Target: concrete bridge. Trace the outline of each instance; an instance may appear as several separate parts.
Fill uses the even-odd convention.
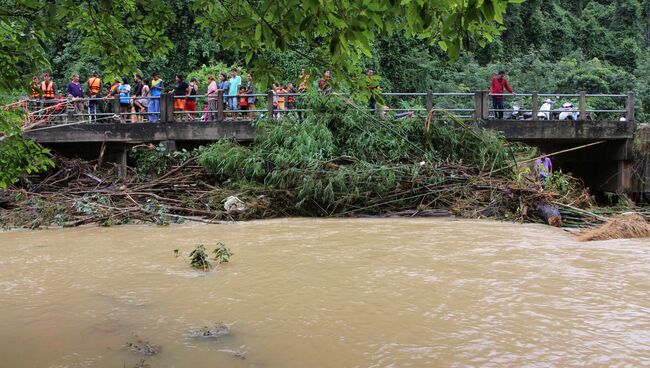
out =
[[[473,98],[474,106],[455,109],[460,113],[469,113],[468,119],[485,128],[501,132],[506,139],[538,147],[542,152],[549,153],[570,150],[553,157],[554,166],[581,178],[595,192],[625,192],[638,191],[632,184],[632,145],[635,133],[633,95],[610,95],[625,98],[626,106],[619,110],[597,110],[624,114],[627,121],[617,119],[596,121],[588,120],[497,120],[493,118],[494,110],[488,107],[488,92],[483,91],[472,94],[452,94],[457,96]],[[126,152],[134,145],[144,143],[162,143],[170,149],[196,146],[225,138],[235,139],[239,141],[253,141],[257,130],[250,120],[223,120],[225,113],[221,99],[216,116],[221,120],[208,122],[174,122],[173,102],[172,96],[162,96],[161,103],[160,123],[143,123],[133,124],[113,122],[105,123],[76,123],[45,125],[25,132],[25,136],[52,148],[64,154],[96,157],[102,144],[106,149],[107,159],[126,164]],[[433,111],[433,99],[441,94],[429,93],[409,94],[425,98],[426,108],[412,110]],[[580,100],[579,116],[586,116],[589,111],[586,107],[584,94],[576,94]],[[535,117],[540,110],[535,105],[536,94],[529,94],[533,98],[531,111]],[[272,111],[272,94],[267,99],[268,108],[256,111]],[[378,114],[382,117],[385,111],[379,110]]]

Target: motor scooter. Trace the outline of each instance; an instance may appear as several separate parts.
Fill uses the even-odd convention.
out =
[[[523,117],[521,111],[521,107],[517,104],[516,103],[512,105],[512,110],[514,111],[508,112],[508,113],[505,117],[505,119],[510,120],[519,120],[523,119]]]
[[[552,115],[552,106],[556,102],[550,99],[546,99],[540,108],[539,113],[538,111],[537,118],[540,120],[550,120]]]
[[[565,102],[559,110],[559,113],[558,120],[568,120],[577,121],[578,119],[578,115],[579,115],[575,108],[575,107],[572,102]]]

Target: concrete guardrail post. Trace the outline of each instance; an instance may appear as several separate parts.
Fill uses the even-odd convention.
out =
[[[112,101],[112,107],[114,115],[120,116],[121,111],[120,106],[120,100],[118,96],[115,96]]]
[[[627,93],[626,106],[626,120],[629,122],[633,122],[635,119],[635,111],[634,107],[635,101],[635,97],[634,92],[630,91]]]
[[[482,117],[482,108],[483,102],[482,91],[475,91],[474,96],[474,109],[473,118],[477,119],[481,119]]]
[[[481,118],[486,120],[489,119],[489,103],[490,95],[489,91],[485,90],[482,93],[481,114]]]
[[[539,112],[539,99],[538,92],[534,91],[531,96],[531,104],[532,116],[532,120],[536,120]]]
[[[580,91],[579,102],[579,115],[578,120],[587,120],[586,117],[586,91]]]
[[[272,119],[274,107],[273,104],[273,96],[274,94],[272,90],[269,90],[267,94],[267,103],[268,117]]]
[[[223,121],[225,120],[224,109],[224,91],[218,91],[217,100],[217,112],[216,116],[218,121]],[[212,115],[214,116],[214,112]]]
[[[426,105],[427,115],[431,114],[431,112],[433,109],[434,104],[433,103],[433,91],[429,90],[427,91],[426,100]]]
[[[169,95],[165,93],[163,93],[158,97],[160,98],[159,105],[159,123],[165,123],[169,122],[169,118],[168,113],[169,113],[168,104]],[[173,101],[172,103],[172,114],[173,112]]]

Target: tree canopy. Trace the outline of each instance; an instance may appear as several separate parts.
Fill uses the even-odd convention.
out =
[[[294,50],[314,64],[331,67],[344,73],[354,70],[362,57],[372,58],[372,45],[378,36],[396,34],[438,45],[453,59],[459,56],[462,46],[485,45],[501,32],[508,3],[516,3],[524,0],[373,0],[195,0],[188,2],[181,0],[87,0],[1,0],[3,11],[0,17],[0,45],[5,51],[0,66],[4,73],[0,87],[7,90],[15,87],[14,83],[41,69],[49,67],[48,53],[61,50],[61,46],[74,47],[80,54],[70,56],[69,63],[84,57],[99,61],[104,73],[122,75],[140,70],[143,63],[174,58],[179,42],[192,43],[186,36],[195,35],[221,51],[243,56],[243,61],[259,74],[273,76],[274,68],[266,61],[265,53]],[[202,50],[195,44],[196,51],[210,55],[211,50]]]

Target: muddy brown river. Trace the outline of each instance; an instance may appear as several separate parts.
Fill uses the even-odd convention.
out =
[[[622,240],[581,243],[564,231],[540,225],[522,225],[485,221],[410,219],[289,219],[238,223],[230,225],[154,227],[134,226],[3,232],[0,241],[0,367],[133,367],[145,358],[144,366],[156,367],[525,367],[633,367],[650,365],[650,240]],[[221,240],[235,253],[230,263],[208,273],[192,270],[172,253],[177,248],[187,254],[199,242],[211,248]],[[215,339],[191,337],[188,331],[218,322],[228,325],[232,334]],[[143,356],[124,347],[125,343],[139,339],[163,347],[155,356]]]

